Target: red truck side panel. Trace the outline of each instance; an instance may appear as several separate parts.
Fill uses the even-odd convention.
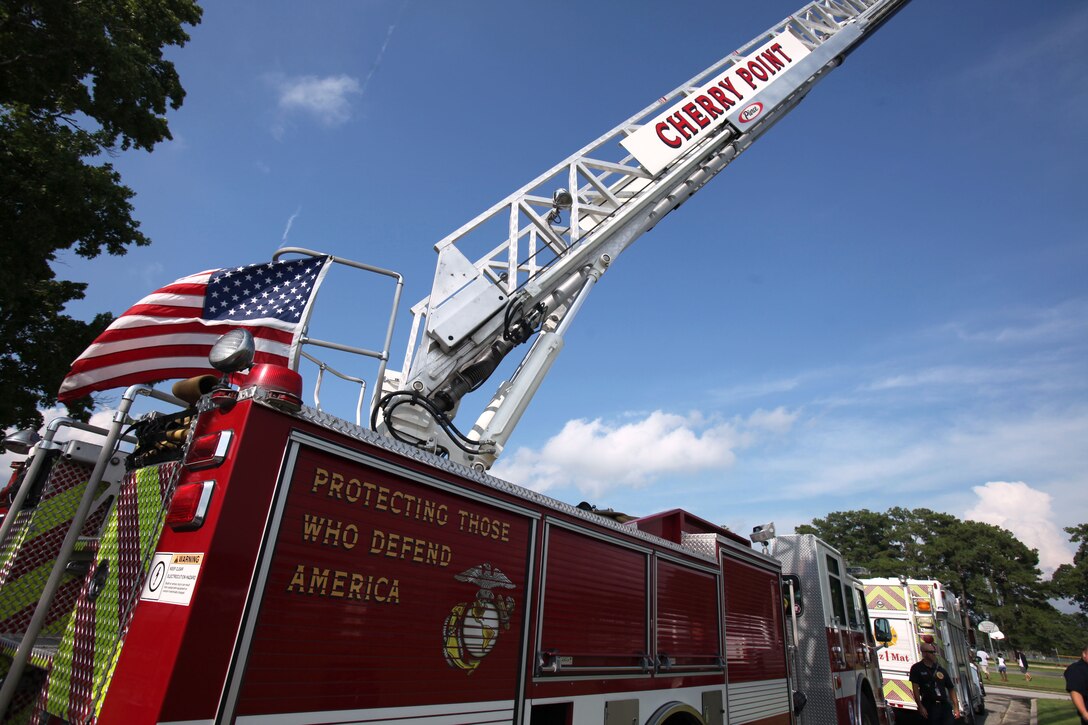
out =
[[[727,658],[730,683],[786,678],[786,668],[781,599],[777,574],[738,560],[727,558],[723,561]]]
[[[517,690],[526,589],[526,572],[533,522],[529,518],[332,454],[304,447],[299,451],[284,504],[258,616],[251,637],[235,714],[246,715],[426,705],[436,703],[514,700]]]
[[[696,570],[659,559],[657,569],[657,609],[656,613],[657,651],[659,656],[668,655],[674,667],[717,667],[721,655],[720,622],[718,614],[717,577],[707,572]]]
[[[548,530],[546,570],[543,594],[544,605],[539,642],[541,651],[554,650],[561,657],[572,658],[562,662],[565,670],[582,669],[637,668],[641,666],[641,656],[649,652],[649,610],[647,598],[647,552],[632,549],[552,525]]]

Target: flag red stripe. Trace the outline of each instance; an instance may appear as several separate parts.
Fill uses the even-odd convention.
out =
[[[95,340],[94,344],[136,339],[143,337],[181,333],[205,333],[219,336],[239,327],[245,327],[257,338],[288,344],[293,341],[294,333],[266,327],[250,327],[231,323],[205,324],[198,321],[193,322],[154,324],[135,327],[109,328]]]
[[[126,387],[138,384],[149,384],[171,379],[181,379],[208,374],[221,374],[209,366],[203,367],[177,367],[169,365],[169,359],[154,361],[147,361],[159,363],[148,369],[137,371],[127,371],[122,374],[97,377],[93,376],[93,370],[86,374],[90,377],[88,382],[81,386],[65,392],[57,398],[63,401],[76,399],[97,391],[118,387]],[[274,364],[284,366],[288,363],[284,357],[257,352],[254,358],[255,364]]]
[[[166,358],[206,358],[211,350],[212,344],[175,344],[171,345],[161,345],[124,350],[91,357],[78,359],[73,363],[69,375],[79,374],[93,369],[143,360],[148,360],[149,364],[158,365],[157,361]],[[279,354],[280,359],[286,359],[286,354]],[[208,370],[213,369],[209,363]]]
[[[76,399],[97,391],[109,389],[115,387],[126,387],[138,384],[148,384],[170,379],[184,379],[209,373],[212,368],[178,367],[165,366],[147,370],[136,373],[131,372],[111,377],[97,378],[80,387],[65,392],[57,399],[64,401]]]
[[[171,306],[160,304],[137,304],[126,311],[121,317],[136,315],[154,317],[181,318],[201,318],[202,307]]]
[[[208,284],[200,283],[174,283],[157,290],[154,294],[179,294],[183,295],[204,296]]]

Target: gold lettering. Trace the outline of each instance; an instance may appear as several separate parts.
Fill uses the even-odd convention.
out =
[[[348,599],[362,599],[361,591],[364,581],[364,576],[353,571],[351,579],[351,582],[348,594]]]
[[[300,563],[296,568],[289,585],[287,591],[291,592],[296,591],[296,585],[299,591],[301,592],[306,583],[304,572],[306,568]]]
[[[327,590],[328,582],[329,569],[320,569],[315,566],[312,570],[309,584],[308,593],[313,594],[315,589],[320,590],[322,594]]]
[[[363,486],[366,492],[365,495],[364,506],[370,507],[371,496],[372,492],[378,487],[374,484],[369,482],[364,482]]]
[[[334,574],[330,596],[338,598],[343,598],[345,594],[344,591],[345,580],[348,575],[348,572],[336,570]]]
[[[339,473],[334,472],[332,475],[332,482],[329,488],[329,496],[333,497],[335,493],[335,498],[342,499],[342,489],[344,481],[343,476]]]
[[[361,496],[361,484],[358,479],[352,478],[347,483],[345,492],[345,496],[348,501],[356,504]]]
[[[303,540],[316,542],[320,534],[322,525],[325,521],[323,517],[312,516],[309,514],[304,514],[304,523]]]
[[[319,486],[325,486],[328,481],[328,471],[322,468],[316,468],[315,471],[314,480],[311,489],[311,493],[316,493]]]
[[[441,567],[448,567],[452,560],[452,549],[447,545],[438,543],[397,533],[374,529],[371,538],[370,554],[394,558]]]
[[[324,569],[318,567],[298,564],[287,588],[288,592],[351,600],[374,601],[381,603],[399,604],[399,580],[357,572],[334,570]]]
[[[385,533],[378,529],[374,529],[372,536],[372,544],[370,550],[370,554],[380,554],[385,547]]]
[[[326,497],[376,510],[388,512],[399,517],[409,518],[439,526],[447,526],[449,519],[449,505],[401,490],[380,485],[355,477],[347,478],[344,473],[333,471],[320,467],[315,467],[310,492],[319,495],[323,491]],[[473,514],[470,519],[462,520],[462,529],[493,538],[499,538],[488,530],[483,532],[476,530],[488,522]],[[325,520],[315,515],[307,519],[311,525],[319,525]],[[498,520],[490,519],[490,523],[499,524]],[[306,540],[315,541],[308,533]],[[320,537],[320,530],[311,534]],[[469,516],[468,512],[461,511],[462,516]]]
[[[432,565],[439,565],[439,557],[440,547],[437,543],[429,542],[427,548],[425,563]]]
[[[322,544],[335,546],[339,540],[341,531],[342,522],[338,521],[334,522],[331,520],[325,520],[325,532]]]
[[[400,540],[401,536],[395,533],[390,532],[386,534],[387,544],[385,555],[392,558],[396,558],[397,554],[395,550],[397,544]]]
[[[510,523],[484,515],[480,515],[460,508],[458,512],[460,530],[486,538],[505,542],[509,541],[509,535]]]
[[[419,507],[416,505],[419,499],[414,495],[406,493],[400,493],[406,503],[405,510],[405,515],[416,519],[417,521],[420,517],[419,512]]]

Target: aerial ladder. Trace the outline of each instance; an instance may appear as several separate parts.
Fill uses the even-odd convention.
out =
[[[815,0],[673,90],[435,244],[438,260],[431,294],[412,308],[413,322],[402,371],[385,371],[372,410],[372,425],[397,440],[448,455],[451,459],[485,471],[494,463],[563,346],[563,338],[595,284],[623,251],[701,188],[805,98],[810,89],[910,0]],[[465,395],[481,387],[511,350],[536,337],[510,379],[501,383],[467,434],[453,424]],[[470,261],[469,249],[483,250],[477,261]]]

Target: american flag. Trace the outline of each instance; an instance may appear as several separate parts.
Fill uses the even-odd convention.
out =
[[[63,403],[97,391],[169,379],[179,379],[215,372],[206,359],[214,342],[225,332],[241,327],[249,329],[256,341],[255,363],[287,364],[302,332],[302,323],[326,271],[330,257],[310,257],[235,268],[212,270],[181,278],[147,296],[115,320],[74,362],[59,391],[58,398]]]

